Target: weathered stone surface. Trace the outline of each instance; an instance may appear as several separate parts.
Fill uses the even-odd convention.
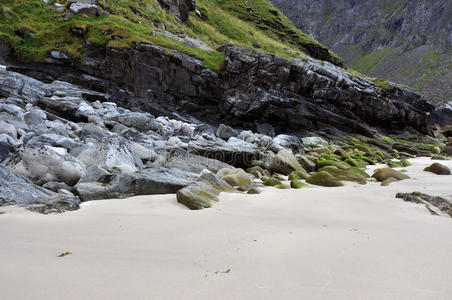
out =
[[[270,169],[274,172],[276,172],[280,173],[284,175],[288,175],[293,171],[304,171],[304,170],[298,162],[297,160],[291,151],[287,150],[282,150],[278,152],[278,153],[273,159],[270,165]]]
[[[378,181],[381,182],[387,179],[387,178],[391,178],[391,177],[396,179],[399,180],[409,179],[410,177],[407,175],[395,170],[391,168],[383,168],[376,170],[374,174],[371,176],[374,178]]]
[[[76,197],[63,194],[58,194],[34,184],[29,180],[21,176],[13,174],[7,169],[0,165],[0,206],[7,205],[19,205],[43,213],[62,212],[68,210],[75,210],[79,208],[80,200]]]
[[[439,163],[433,163],[433,164],[423,170],[439,175],[451,175],[451,170],[446,166]]]
[[[316,185],[328,187],[336,187],[343,186],[342,182],[340,181],[335,177],[329,173],[324,171],[320,171],[313,174],[305,181],[311,184]]]
[[[71,186],[77,183],[85,170],[85,165],[78,159],[68,154],[64,148],[58,148],[43,144],[27,144],[10,153],[3,163],[9,170],[15,174],[22,175],[30,179],[36,184],[41,185],[51,181],[61,181]]]
[[[247,186],[252,185],[252,182],[249,175],[242,169],[238,168],[233,169],[229,168],[228,168],[218,171],[217,175],[230,185],[234,187],[239,186]]]
[[[441,197],[428,195],[418,192],[411,193],[399,193],[395,196],[404,200],[404,201],[417,203],[426,205],[427,209],[434,215],[442,215],[452,217],[452,203],[449,201]]]
[[[324,171],[329,173],[335,177],[339,180],[346,181],[352,181],[361,184],[366,184],[367,182],[365,178],[359,174],[352,171],[348,169],[344,170],[345,169],[340,169],[334,166],[326,166],[322,168],[318,171]]]
[[[233,188],[218,176],[212,173],[208,173],[203,175],[194,183],[182,189],[177,192],[177,201],[182,204],[193,210],[197,210],[211,207],[214,203],[219,201],[218,195],[222,192],[232,192]]]
[[[216,136],[223,139],[227,140],[231,137],[237,137],[238,135],[237,131],[232,128],[232,127],[222,124],[221,123],[216,132]]]
[[[88,167],[97,165],[110,172],[118,171],[126,173],[132,173],[137,171],[142,168],[141,160],[135,155],[134,155],[130,149],[130,142],[118,136],[112,136],[103,139],[98,143],[89,147],[76,157]]]

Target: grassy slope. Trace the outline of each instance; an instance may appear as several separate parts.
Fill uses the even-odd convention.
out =
[[[29,62],[44,61],[52,50],[59,50],[76,59],[81,58],[86,42],[117,48],[129,48],[135,43],[148,43],[179,51],[203,60],[205,66],[218,71],[224,62],[224,54],[220,52],[194,49],[161,34],[157,25],[163,23],[168,31],[181,36],[187,35],[203,40],[214,49],[225,42],[250,47],[258,45],[262,51],[289,58],[303,56],[304,44],[321,45],[301,32],[282,14],[277,11],[267,0],[197,0],[197,7],[206,18],[202,18],[193,12],[188,24],[181,24],[159,6],[156,0],[104,0],[100,3],[111,14],[101,17],[95,17],[81,14],[74,16],[68,21],[64,21],[65,13],[57,13],[54,4],[59,1],[51,1],[47,4],[36,0],[3,0],[0,4],[0,39],[14,46],[16,55],[20,60]],[[86,36],[78,37],[70,32],[75,28],[87,31]]]

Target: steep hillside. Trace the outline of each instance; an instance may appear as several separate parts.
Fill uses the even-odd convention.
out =
[[[301,29],[325,44],[344,59],[347,65],[362,73],[411,86],[437,104],[445,103],[452,100],[452,0],[431,1],[421,0],[398,1],[382,0],[377,1],[365,0],[361,1],[347,0],[332,1],[328,0],[270,0],[279,8]]]
[[[143,0],[139,1],[121,0],[43,1],[4,0],[0,5],[0,40],[13,47],[14,53],[19,60],[29,62],[41,62],[52,59],[51,51],[60,51],[72,59],[81,59],[87,47],[94,44],[109,48],[126,49],[137,43],[144,43],[156,45],[169,49],[174,49],[203,60],[204,64],[214,70],[220,69],[224,61],[224,55],[214,49],[225,43],[257,48],[264,52],[271,53],[290,58],[303,57],[304,53],[316,58],[341,64],[340,60],[312,38],[296,29],[292,23],[266,0],[250,1],[202,0],[197,1],[196,6],[189,1]],[[189,14],[193,15],[188,21]]]

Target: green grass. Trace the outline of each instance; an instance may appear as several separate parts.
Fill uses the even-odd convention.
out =
[[[261,46],[256,50],[289,58],[302,57],[306,46],[322,47],[318,42],[300,31],[282,14],[278,11],[266,0],[197,0],[197,7],[208,19],[201,18],[193,11],[187,24],[181,24],[158,4],[157,0],[101,0],[99,4],[109,12],[108,16],[98,17],[80,14],[65,21],[65,13],[57,13],[52,0],[47,4],[41,1],[3,0],[0,5],[0,40],[13,46],[16,55],[19,60],[27,62],[43,62],[52,50],[58,50],[75,59],[82,59],[86,44],[90,43],[118,49],[127,49],[138,43],[147,43],[178,51],[202,60],[205,66],[217,71],[224,65],[224,53],[191,48],[182,43],[160,34],[161,30],[155,24],[164,24],[167,31],[180,36],[188,35],[202,40],[214,49],[225,42],[248,47]],[[87,33],[82,38],[71,33],[71,28],[84,28]],[[11,15],[11,20],[5,15]],[[332,54],[331,57],[338,58]]]

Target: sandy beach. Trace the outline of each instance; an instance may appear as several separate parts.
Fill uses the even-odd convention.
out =
[[[417,191],[452,199],[452,176],[440,176],[422,171],[424,167],[432,163],[427,157],[410,160],[414,165],[406,168],[411,179],[395,183],[385,188],[374,182],[362,186],[351,182],[340,188],[318,187],[300,190],[280,190],[266,187],[261,195],[222,194],[221,201],[212,208],[199,211],[191,211],[177,203],[175,195],[145,196],[119,200],[85,202],[80,210],[57,215],[42,215],[14,207],[0,207],[0,299],[276,299],[450,299],[452,292],[452,219],[431,215],[425,207],[394,198],[396,193]],[[67,250],[73,254],[62,257],[57,256]],[[445,165],[452,167],[452,161],[444,161]],[[371,174],[376,165],[368,170]]]

